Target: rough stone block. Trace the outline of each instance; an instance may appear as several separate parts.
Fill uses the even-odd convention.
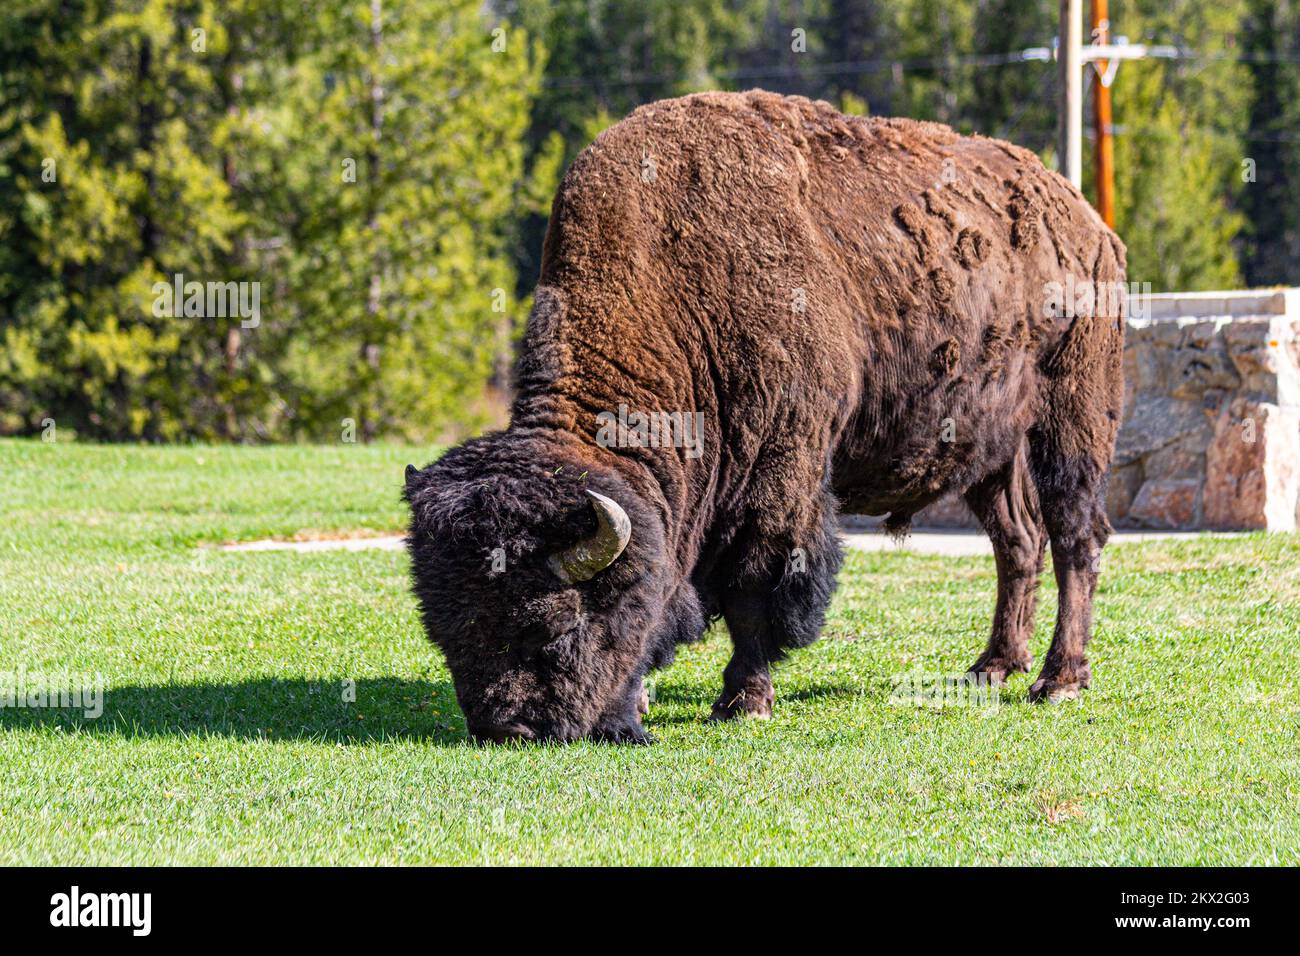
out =
[[[1201,435],[1206,446],[1213,432],[1200,402],[1181,400],[1161,395],[1139,394],[1118,436],[1115,457],[1115,466],[1128,465],[1185,437]]]
[[[1300,489],[1300,419],[1295,410],[1269,403],[1237,397],[1218,419],[1214,439],[1208,451],[1204,498],[1205,520],[1210,527],[1232,529],[1295,530]]]
[[[1197,524],[1202,482],[1198,479],[1159,479],[1145,481],[1128,511],[1128,519],[1139,526],[1157,529],[1189,529]]]
[[[1126,522],[1128,513],[1137,494],[1144,481],[1142,465],[1138,463],[1115,469],[1110,473],[1107,495],[1107,508],[1108,516],[1112,524],[1119,526]]]

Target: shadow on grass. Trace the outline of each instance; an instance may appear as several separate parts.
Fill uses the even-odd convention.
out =
[[[667,687],[659,686],[646,724],[651,726],[702,723],[708,718],[717,693],[703,694],[673,686]],[[867,693],[863,688],[841,684],[814,684],[801,686],[796,690],[784,692],[777,686],[775,707],[780,708],[783,702],[802,702],[860,697]],[[656,705],[683,705],[691,709],[690,713],[667,713],[656,709]]]
[[[55,728],[82,733],[140,738],[186,735],[211,735],[263,740],[320,740],[350,744],[407,739],[443,745],[461,744],[468,739],[451,683],[444,681],[434,683],[383,678],[346,681],[342,678],[280,680],[269,678],[225,684],[174,684],[151,686],[108,686],[102,697],[103,712],[97,719],[84,716],[83,708],[67,709],[15,707],[0,707],[0,732],[18,729]]]
[[[776,701],[807,701],[811,700],[862,696],[869,692],[866,688],[839,683],[798,684],[798,688],[785,691],[778,685],[776,689]],[[676,685],[657,685],[655,695],[655,702],[666,703],[711,706],[721,688],[720,683],[718,688],[711,692],[700,692]]]
[[[778,687],[777,694],[777,700],[794,701],[816,701],[821,699],[854,698],[869,696],[870,689],[859,686],[853,686],[842,684],[817,684],[805,687],[782,694]]]

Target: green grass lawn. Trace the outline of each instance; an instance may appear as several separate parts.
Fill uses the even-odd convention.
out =
[[[961,671],[984,645],[996,582],[991,558],[935,558],[896,553],[850,556],[823,640],[795,656],[778,672],[776,719],[730,726],[705,723],[729,646],[719,629],[657,678],[649,725],[659,745],[482,748],[468,743],[445,666],[421,633],[401,552],[223,553],[212,544],[270,536],[400,529],[402,465],[432,453],[390,447],[148,448],[0,441],[0,672],[102,674],[107,686],[103,715],[95,721],[66,710],[3,708],[0,721],[0,863],[821,863],[1300,864],[1300,535],[1119,546],[1106,552],[1092,652],[1094,687],[1080,703],[1028,705],[1029,674],[1014,678],[996,708],[902,706],[889,700],[895,674]],[[1056,604],[1048,577],[1033,651],[1043,657]]]

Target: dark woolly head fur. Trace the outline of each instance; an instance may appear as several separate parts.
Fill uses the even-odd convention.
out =
[[[481,739],[518,738],[569,741],[586,736],[623,741],[646,740],[636,708],[646,671],[670,661],[681,614],[694,619],[687,630],[702,628],[698,607],[673,601],[677,577],[666,558],[659,519],[613,470],[584,459],[581,448],[545,433],[526,430],[493,434],[467,442],[422,471],[409,471],[405,495],[413,515],[408,540],[414,584],[428,635],[444,651],[470,731]],[[613,564],[587,581],[575,584],[561,580],[548,561],[551,555],[594,533],[597,523],[587,491],[597,491],[619,502],[634,528],[626,550]]]

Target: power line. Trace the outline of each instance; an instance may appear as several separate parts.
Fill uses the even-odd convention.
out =
[[[874,73],[900,69],[904,71],[946,71],[966,67],[993,67],[1032,62],[1050,62],[1053,58],[1051,47],[1045,46],[1004,53],[897,59],[877,58],[819,64],[740,68],[707,72],[710,79],[727,80],[791,79],[813,76]],[[1171,46],[1152,46],[1147,48],[1147,58],[1195,62],[1272,63],[1300,63],[1300,53],[1265,51],[1252,53],[1203,52]],[[682,72],[659,72],[626,75],[617,77],[586,75],[544,77],[543,86],[550,88],[583,87],[597,83],[616,86],[671,82],[684,79]]]
[[[1019,51],[1014,53],[921,58],[902,60],[873,59],[793,66],[756,67],[709,71],[708,75],[714,79],[735,79],[794,78],[812,76],[889,71],[900,68],[905,70],[948,69],[964,66],[994,66],[1026,61],[1039,58],[1024,55],[1029,51]],[[585,86],[597,81],[610,85],[634,85],[644,83],[670,82],[684,78],[677,72],[635,74],[617,77],[598,77],[587,75],[548,77],[543,81],[545,86]]]

